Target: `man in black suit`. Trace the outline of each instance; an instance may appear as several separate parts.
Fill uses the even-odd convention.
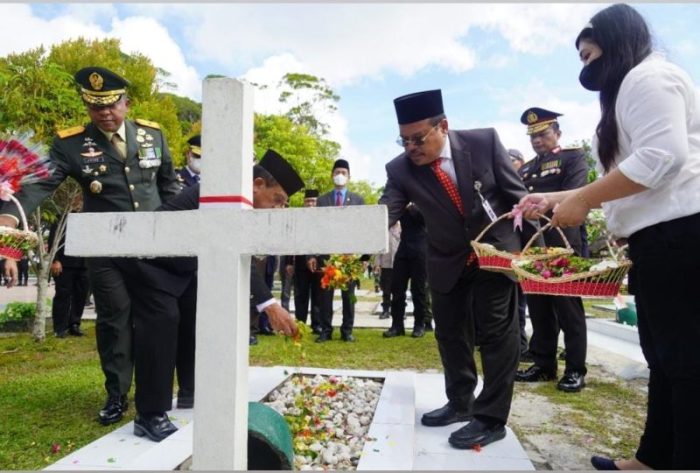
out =
[[[365,205],[363,197],[349,190],[347,186],[350,178],[349,163],[343,159],[337,159],[334,164],[332,170],[332,176],[335,186],[334,190],[320,196],[317,202],[317,207],[332,206]],[[331,340],[333,328],[332,326],[334,289],[321,289],[320,300],[320,334],[315,341],[320,343]],[[347,342],[356,340],[352,334],[354,323],[354,305],[352,301],[355,289],[356,281],[351,281],[347,291],[341,291],[343,318],[340,330],[341,334],[341,339]],[[309,270],[314,271],[323,267],[328,255],[318,255],[308,258]],[[330,234],[328,238],[334,238]]]
[[[448,440],[455,448],[475,448],[503,438],[511,404],[515,371],[519,362],[516,282],[504,274],[480,270],[469,242],[497,215],[510,211],[526,191],[494,129],[483,129],[451,131],[444,113],[440,89],[398,97],[394,102],[401,134],[397,142],[405,151],[386,164],[387,182],[380,202],[388,206],[390,227],[398,220],[409,202],[414,202],[423,212],[428,235],[427,272],[432,295],[436,337],[444,369],[448,404],[423,415],[422,424],[429,426],[440,426],[472,420],[467,425],[452,433]],[[504,251],[518,251],[521,247],[520,234],[514,231],[512,222],[503,221],[486,234],[485,241]],[[473,395],[478,382],[474,353],[475,345],[480,345],[485,384],[478,398]]]
[[[196,135],[187,140],[189,146],[186,155],[187,163],[185,167],[177,171],[177,177],[180,182],[187,187],[191,186],[200,181],[201,165],[202,154],[201,149],[201,135]]]
[[[516,382],[532,382],[554,380],[557,376],[557,349],[560,327],[564,333],[566,368],[563,376],[557,383],[557,389],[567,392],[579,392],[585,385],[587,340],[587,333],[584,308],[580,297],[533,295],[526,296],[533,330],[529,350],[534,364],[527,369],[517,373]],[[587,184],[588,167],[581,148],[561,148],[558,143],[561,133],[557,119],[561,114],[533,106],[524,111],[520,122],[527,126],[527,132],[537,156],[517,170],[529,192],[554,192],[579,188]],[[578,257],[583,254],[583,233],[580,226],[561,229]],[[564,243],[559,232],[551,230],[543,234],[546,246],[563,247]]]
[[[136,370],[136,391],[135,396],[137,415],[134,422],[134,434],[147,437],[159,442],[177,430],[165,413],[172,405],[173,373],[177,356],[180,395],[191,396],[188,402],[194,403],[194,375],[196,296],[196,280],[197,260],[192,257],[177,258],[123,259],[121,263],[130,274],[127,284],[133,295],[131,302],[134,319],[134,354]],[[284,208],[290,194],[302,188],[304,184],[288,162],[269,149],[258,165],[254,166],[253,201],[255,208]],[[272,326],[288,335],[296,334],[296,326],[291,316],[273,297],[261,275],[251,264],[251,310],[266,311]],[[180,194],[157,209],[162,211],[191,210],[199,207],[199,182],[184,189]],[[178,329],[188,324],[192,326],[179,337]],[[186,343],[187,349],[177,346]],[[184,325],[180,319],[187,319]]]

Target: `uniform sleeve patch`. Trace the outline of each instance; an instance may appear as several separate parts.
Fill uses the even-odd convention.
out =
[[[149,127],[157,129],[160,129],[160,125],[156,122],[151,121],[143,119],[136,119],[135,122],[140,125]]]
[[[70,128],[58,131],[57,134],[61,139],[64,139],[81,133],[85,131],[85,127],[83,126],[76,126]]]

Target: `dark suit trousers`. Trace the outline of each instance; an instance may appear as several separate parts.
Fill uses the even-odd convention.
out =
[[[59,275],[55,277],[55,293],[52,304],[53,331],[57,333],[67,330],[72,325],[80,325],[87,296],[88,286],[88,277],[86,268],[81,268],[63,267],[63,271]]]
[[[352,303],[351,298],[355,290],[355,283],[354,281],[349,284],[349,289],[346,291],[341,291],[342,305],[342,312],[343,316],[340,331],[342,336],[346,336],[352,334],[354,323],[354,303]],[[333,312],[333,302],[334,290],[330,289],[322,289],[320,292],[321,307],[320,328],[321,332],[330,336],[333,330],[332,324]]]
[[[648,363],[650,371],[646,425],[636,455],[637,459],[654,469],[675,470],[700,470],[697,442],[697,429],[700,424],[700,322],[700,300],[698,296],[698,275],[700,271],[700,251],[697,246],[700,239],[700,213],[692,216],[661,223],[641,230],[629,237],[630,257],[634,264],[629,275],[630,291],[635,295],[641,348]]]
[[[296,319],[306,324],[309,312],[309,301],[311,301],[311,327],[316,330],[320,325],[320,302],[319,298],[320,292],[320,281],[321,277],[320,273],[313,273],[305,269],[296,271],[294,277],[294,291],[295,313]]]
[[[194,378],[195,374],[195,342],[197,291],[197,277],[195,276],[178,300],[178,306],[180,317],[178,327],[176,365],[177,378],[179,389],[194,393],[195,385]]]
[[[440,293],[432,289],[435,332],[445,374],[446,393],[450,404],[457,408],[471,411],[477,416],[484,416],[507,423],[513,393],[514,379],[519,357],[516,283],[502,274],[465,267],[454,288],[449,293]],[[476,345],[480,346],[484,385],[479,397],[474,401],[474,391],[477,385],[477,372],[474,355]]]
[[[115,258],[87,258],[88,273],[95,301],[96,313],[96,338],[101,366],[105,376],[105,389],[110,396],[126,395],[129,391],[133,375],[131,302],[125,281],[126,277],[115,264]]]
[[[382,304],[381,302],[383,312],[389,312],[391,307],[391,289],[393,270],[392,268],[380,268],[380,286],[382,293]]]
[[[178,327],[179,317],[178,298],[165,292],[143,285],[131,286],[131,280],[126,280],[131,297],[131,305],[133,317],[133,339],[135,374],[135,402],[137,412],[144,414],[164,412],[172,408],[172,390],[178,339]]]
[[[431,321],[427,318],[428,308],[428,302],[426,276],[426,266],[425,259],[420,257],[411,258],[407,258],[396,256],[393,263],[391,312],[392,318],[392,327],[399,329],[404,329],[404,319],[406,304],[406,291],[410,283],[411,295],[414,307],[414,326],[417,327],[423,326]]]
[[[548,370],[557,371],[557,348],[559,332],[559,327],[564,333],[564,341],[566,352],[566,370],[573,370],[586,374],[587,333],[584,308],[580,297],[548,296],[531,294],[526,297],[533,329],[529,347],[535,364]]]

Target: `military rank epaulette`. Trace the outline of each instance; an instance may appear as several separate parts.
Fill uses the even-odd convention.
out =
[[[160,129],[160,125],[156,122],[151,121],[143,119],[135,119],[135,122],[140,125],[149,127],[151,128]]]
[[[84,126],[76,126],[70,128],[58,131],[57,134],[61,139],[64,139],[81,133],[86,130]]]
[[[571,147],[564,147],[563,146],[562,151],[577,151],[582,150],[582,147],[578,147],[575,146]]]

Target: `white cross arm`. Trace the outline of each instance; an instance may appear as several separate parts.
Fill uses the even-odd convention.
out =
[[[65,251],[67,255],[91,257],[103,256],[112,257],[124,256],[141,257],[170,256],[194,256],[201,253],[202,247],[240,254],[309,254],[354,253],[374,254],[384,252],[388,249],[387,208],[383,206],[361,206],[309,208],[299,208],[279,210],[207,209],[170,212],[134,212],[69,214]]]

